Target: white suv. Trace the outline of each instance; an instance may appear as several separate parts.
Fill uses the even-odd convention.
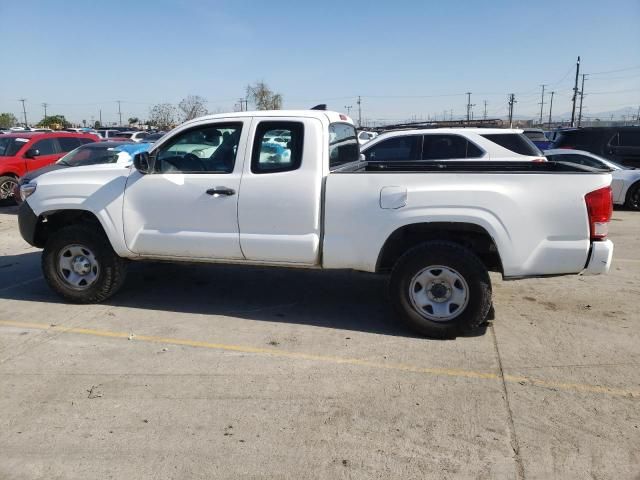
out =
[[[362,146],[361,151],[368,161],[404,161],[427,160],[466,160],[471,159],[505,161],[546,161],[546,159],[537,147],[524,135],[522,130],[513,129],[465,128],[440,128],[438,129],[423,129],[388,131],[379,135]]]

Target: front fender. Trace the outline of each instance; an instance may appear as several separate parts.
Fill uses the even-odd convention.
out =
[[[127,248],[124,241],[123,228],[123,195],[130,169],[126,167],[115,167],[111,169],[92,169],[88,167],[76,167],[50,172],[37,178],[37,191],[29,197],[26,202],[37,217],[54,212],[68,210],[82,210],[92,213],[97,218],[104,230],[115,252],[120,256],[129,257],[134,255]]]

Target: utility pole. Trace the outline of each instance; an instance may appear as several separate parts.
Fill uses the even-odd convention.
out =
[[[102,120],[102,112],[100,108],[99,111],[99,119],[100,127],[103,127]]]
[[[487,100],[482,101],[484,102],[483,120],[486,120],[487,118]]]
[[[358,127],[362,128],[361,105],[361,96],[358,96],[357,102],[358,108]]]
[[[240,112],[244,111],[243,106],[244,108],[244,100],[241,96],[241,98],[239,98],[239,102]]]
[[[581,125],[582,113],[583,103],[584,91],[584,87],[585,77],[589,74],[582,74],[582,81],[580,93],[580,103],[579,108],[578,123],[578,127],[582,126]]]
[[[640,124],[640,105],[638,108],[637,119],[637,120]]]
[[[119,123],[120,128],[122,125],[122,120],[121,105],[121,101],[119,100],[117,101],[118,105]]]
[[[580,66],[580,55],[577,59],[575,82],[573,90],[574,94],[573,95],[572,102],[571,127],[575,127],[575,116],[576,104],[578,88],[578,81]]]
[[[345,105],[344,107],[346,110],[347,111],[347,115],[350,115],[350,111],[352,108],[352,106],[350,105]]]
[[[46,123],[47,115],[47,110],[48,104],[46,103],[42,103],[42,105],[44,109],[44,119]]]
[[[543,123],[543,115],[544,97],[544,93],[546,85],[547,84],[543,84],[541,85],[542,89],[542,92],[540,105],[541,105],[540,115],[540,119],[539,122],[541,126]]]
[[[509,103],[508,101],[509,109],[509,128],[513,128],[513,111],[514,103],[518,103],[515,99],[515,96],[512,92],[509,96]]]
[[[451,109],[450,112],[450,121],[453,121],[453,109]]]
[[[551,128],[552,116],[552,110],[554,93],[556,92],[552,91],[551,93],[550,104],[549,117],[548,122],[548,126],[549,130]]]
[[[467,106],[467,122],[469,122],[471,118],[471,109],[473,105],[471,103],[471,92],[466,92],[467,98],[468,99]]]
[[[25,97],[18,100],[21,102],[22,102],[23,111],[24,119],[24,124],[25,128],[28,128],[28,124],[27,119],[25,103],[26,101]]]

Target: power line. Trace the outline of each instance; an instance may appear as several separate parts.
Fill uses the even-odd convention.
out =
[[[539,122],[541,126],[543,121],[543,117],[544,97],[544,93],[546,85],[547,84],[543,84],[541,85],[542,89],[541,99],[540,106],[540,120]]]
[[[508,101],[509,109],[509,128],[513,128],[513,112],[514,104],[518,102],[515,100],[515,96],[512,92],[509,97],[509,103]]]
[[[582,82],[580,94],[580,103],[579,110],[578,123],[578,127],[582,126],[581,125],[582,113],[583,108],[584,88],[584,84],[587,74],[583,74],[582,77]]]
[[[24,119],[24,125],[26,129],[28,126],[25,103],[26,101],[25,97],[18,100],[21,102],[22,102],[23,111]]]
[[[580,66],[580,56],[578,56],[576,66],[575,84],[574,84],[572,101],[572,105],[571,124],[570,122],[571,127],[575,127],[575,116],[576,102],[578,90],[578,81]]]
[[[118,108],[119,122],[119,126],[122,126],[122,120],[121,105],[121,101],[119,100],[115,102],[119,103],[118,104]]]
[[[550,105],[549,112],[549,117],[548,126],[549,130],[551,128],[552,116],[553,99],[555,92],[553,91],[551,91]]]
[[[620,69],[605,71],[597,72],[593,72],[588,75],[602,75],[610,73],[614,73],[632,70],[640,68],[640,65],[636,65],[638,66],[634,66]]]

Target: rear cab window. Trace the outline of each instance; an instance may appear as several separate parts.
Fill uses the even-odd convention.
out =
[[[542,156],[541,151],[524,134],[516,133],[501,133],[497,134],[481,134],[482,137],[500,146],[517,154],[528,156]]]
[[[336,169],[348,163],[359,161],[360,154],[356,128],[352,125],[348,123],[341,123],[337,122],[329,124],[329,164],[330,170]]]
[[[292,171],[301,167],[304,138],[304,126],[301,122],[281,121],[264,121],[257,125],[254,142],[251,163],[251,172],[259,174]]]

